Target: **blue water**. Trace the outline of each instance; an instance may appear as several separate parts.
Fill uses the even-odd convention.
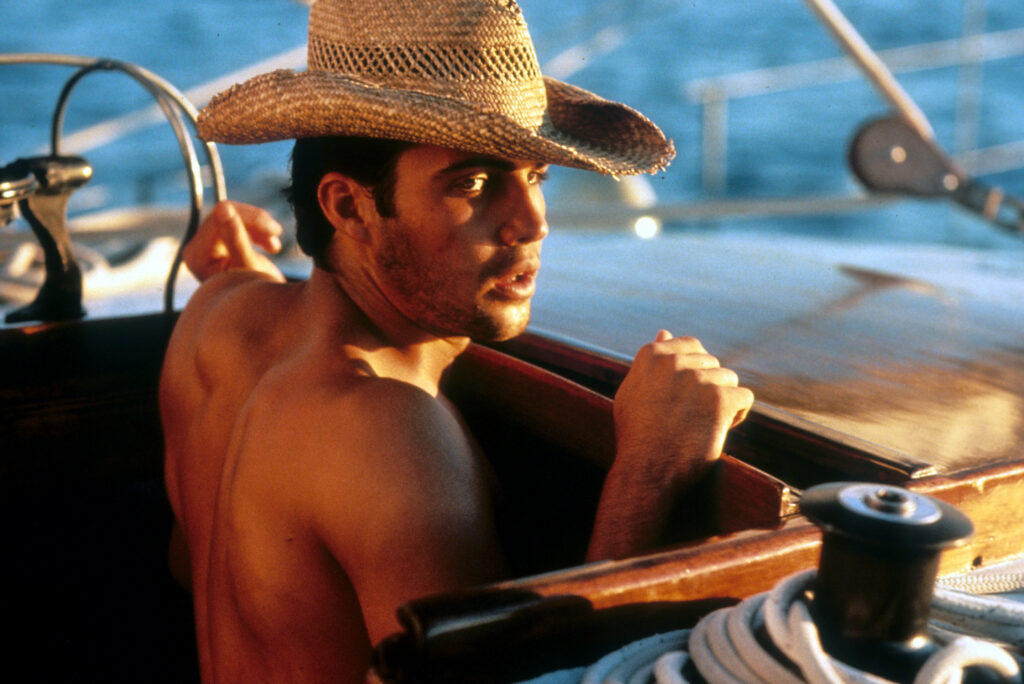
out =
[[[674,139],[680,155],[668,171],[651,180],[661,202],[705,200],[700,177],[700,109],[685,98],[684,85],[695,79],[839,56],[839,50],[800,0],[755,3],[738,0],[521,0],[542,65],[570,46],[613,28],[622,39],[617,48],[581,61],[569,81],[640,108]],[[117,58],[140,64],[185,90],[226,73],[305,43],[307,7],[291,0],[149,0],[93,0],[76,4],[65,0],[4,1],[0,52],[52,52]],[[857,186],[845,166],[845,147],[857,123],[884,111],[884,104],[865,83],[855,82],[741,99],[730,102],[726,196],[746,198],[846,193]],[[838,215],[790,220],[715,221],[674,227],[689,230],[743,230],[825,234],[845,239],[932,242],[987,247],[1015,247],[1019,244],[978,220],[930,203],[910,203],[866,215]],[[185,202],[184,175],[170,128],[159,126],[88,154],[97,176],[76,201],[76,210],[141,201]],[[62,83],[72,72],[65,67],[0,67],[0,88],[5,104],[0,133],[0,163],[42,151],[47,146],[50,114]],[[839,2],[870,44],[879,49],[958,37],[963,31],[964,0],[894,1],[882,3]],[[979,147],[1024,140],[1024,57],[993,61],[984,67]],[[83,81],[73,95],[64,131],[70,132],[150,103],[138,86],[120,75],[95,74]],[[244,198],[276,186],[286,166],[288,143],[265,146],[221,147],[232,195]],[[931,119],[939,139],[947,149],[953,146],[958,71],[943,67],[901,76],[901,81]],[[1024,2],[988,2],[986,26],[990,31],[1024,27]],[[573,171],[559,171],[550,183],[550,207],[572,206]],[[1024,170],[984,179],[1024,195]]]

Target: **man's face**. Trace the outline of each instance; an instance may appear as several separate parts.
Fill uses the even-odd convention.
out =
[[[548,166],[541,163],[506,160],[422,145],[402,152],[395,169],[394,199],[395,217],[381,219],[376,252],[378,286],[387,299],[407,318],[438,336],[464,335],[479,340],[497,340],[511,338],[526,329],[539,261],[541,242],[548,232],[541,186]]]

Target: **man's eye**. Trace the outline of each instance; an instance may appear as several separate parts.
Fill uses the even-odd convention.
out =
[[[478,175],[457,180],[454,184],[454,190],[465,193],[477,193],[482,191],[487,180],[487,175]]]
[[[550,172],[546,171],[535,171],[531,172],[530,177],[530,183],[537,185],[541,185],[550,178]]]

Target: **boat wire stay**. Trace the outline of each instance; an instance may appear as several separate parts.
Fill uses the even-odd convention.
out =
[[[730,103],[735,100],[856,80],[865,74],[880,92],[912,129],[925,133],[923,140],[932,140],[930,123],[912,99],[905,93],[893,74],[956,67],[960,71],[955,128],[956,138],[952,160],[960,175],[994,174],[1019,169],[1024,163],[1024,141],[1005,143],[982,149],[975,149],[980,109],[973,91],[980,88],[980,66],[987,62],[1024,56],[1024,28],[984,32],[984,0],[967,0],[963,37],[873,51],[845,19],[836,19],[840,31],[852,31],[845,41],[856,46],[857,53],[835,58],[763,68],[689,81],[682,87],[686,99],[702,108],[701,155],[701,184],[707,194],[717,197],[725,193],[727,182],[728,111]],[[834,18],[838,11],[830,2],[823,13]]]
[[[990,150],[964,151],[964,140],[977,136],[958,131],[957,148],[966,165],[944,153],[926,116],[893,75],[890,69],[831,0],[804,0],[864,76],[894,109],[895,115],[866,123],[857,133],[849,151],[850,166],[864,187],[881,197],[916,196],[948,199],[980,216],[992,224],[1017,236],[1024,235],[1024,200],[1010,195],[1002,188],[989,186],[971,178],[966,170],[992,172],[1020,166],[1021,143],[1011,144]],[[726,106],[730,99],[836,81],[849,77],[850,67],[845,59],[750,72],[693,82],[686,87],[691,100],[703,106],[703,140],[702,183],[709,194],[719,194],[725,190]],[[1024,29],[1011,30],[992,35],[980,35],[983,11],[977,0],[966,11],[965,24],[970,35],[962,39],[899,49],[898,60],[892,50],[889,58],[908,67],[934,67],[946,63],[964,66],[978,65],[984,60],[1023,54]],[[958,103],[958,126],[964,126],[965,111],[979,112],[977,107]]]
[[[831,0],[804,0],[825,25],[878,91],[896,109],[896,116],[870,122],[857,133],[850,150],[850,164],[859,180],[871,189],[882,192],[902,192],[917,196],[944,197],[976,213],[998,227],[1017,235],[1024,235],[1024,201],[1009,195],[1001,188],[984,185],[969,178],[965,170],[942,150],[924,113],[902,87],[885,64]]]
[[[805,0],[806,3],[830,31],[843,48],[861,69],[882,95],[917,132],[924,140],[934,140],[934,131],[925,114],[902,87],[885,64],[831,0]]]

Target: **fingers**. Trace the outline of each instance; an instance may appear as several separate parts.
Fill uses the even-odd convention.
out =
[[[614,408],[617,450],[633,467],[653,469],[666,474],[666,481],[679,482],[688,481],[720,456],[728,430],[743,422],[753,405],[753,392],[740,385],[740,379],[733,370],[721,367],[719,360],[707,352],[699,340],[691,337],[674,337],[663,329],[652,342],[642,347],[616,395]]]
[[[245,223],[235,206],[229,203],[224,203],[222,213],[224,230],[220,233],[229,254],[229,267],[247,267],[257,260],[256,254],[253,248],[253,241],[250,235],[252,229]]]
[[[194,234],[189,240],[185,247],[185,255],[193,254],[193,260],[202,257],[210,253],[217,238],[217,230],[213,223],[221,220],[219,211],[223,203],[216,205],[209,215],[202,221]]]
[[[753,393],[748,389],[740,386],[740,379],[732,369],[722,367],[718,358],[708,353],[700,341],[692,337],[673,337],[667,330],[660,330],[653,341],[639,351],[632,367],[626,394],[634,393],[643,395],[652,402],[664,405],[686,405],[686,410],[717,416],[723,428],[734,427],[745,419],[753,403]]]
[[[225,268],[224,262],[228,255],[223,245],[219,245],[217,235],[218,231],[210,224],[213,220],[211,213],[200,225],[197,231],[184,247],[182,253],[184,263],[197,279],[202,281]]]
[[[709,359],[706,363],[715,365],[709,365],[703,368],[682,368],[678,370],[692,370],[695,378],[701,383],[725,387],[739,387],[739,379],[736,373],[730,369],[718,366],[718,362],[716,358],[709,355]]]
[[[681,371],[688,369],[701,369],[716,368],[720,365],[718,359],[707,352],[698,339],[691,337],[673,337],[667,331],[661,330],[653,342],[648,344],[641,348],[633,364],[645,365],[650,364],[658,366],[661,372]]]
[[[265,257],[257,253],[253,247],[254,243],[272,254],[282,249],[281,241],[282,227],[268,212],[252,205],[230,201],[223,201],[218,203],[200,225],[196,233],[183,250],[183,258],[190,271],[201,281],[228,269],[249,269],[268,273],[276,278],[280,271]]]
[[[225,201],[217,204],[211,213],[210,218],[216,228],[227,229],[223,236],[228,238],[230,245],[236,247],[240,253],[249,253],[253,243],[272,253],[278,253],[282,247],[280,237],[283,232],[282,226],[266,211],[258,207],[238,202]]]
[[[282,249],[281,238],[283,227],[270,213],[259,207],[243,203],[233,202],[229,204],[235,211],[252,242],[258,245],[270,253],[278,253]]]
[[[747,417],[753,405],[755,397],[753,392],[747,388],[743,387],[736,388],[738,394],[736,402],[739,407],[734,417],[730,428],[733,428],[742,423]]]
[[[657,352],[666,353],[708,353],[698,339],[693,337],[673,337],[667,331],[661,330],[653,343],[647,345]]]

